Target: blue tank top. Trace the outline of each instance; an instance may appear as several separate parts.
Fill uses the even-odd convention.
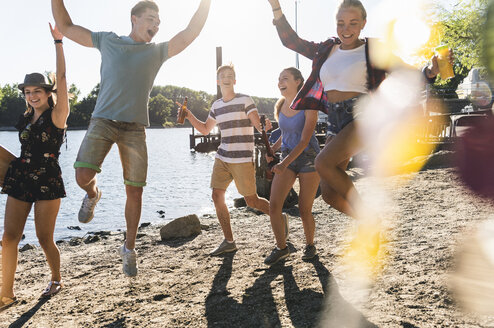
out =
[[[286,116],[280,110],[279,117],[279,126],[282,132],[282,141],[281,150],[284,151],[286,150],[291,151],[299,143],[301,139],[301,135],[305,124],[305,111],[301,111],[295,115],[291,117]],[[320,149],[319,144],[315,135],[314,131],[310,140],[308,146],[303,150],[306,151],[312,148],[319,154]]]

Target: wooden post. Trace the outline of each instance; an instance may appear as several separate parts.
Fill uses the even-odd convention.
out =
[[[222,64],[222,47],[216,47],[216,68],[218,69]],[[222,97],[220,88],[217,84],[217,94],[216,99],[220,99]]]

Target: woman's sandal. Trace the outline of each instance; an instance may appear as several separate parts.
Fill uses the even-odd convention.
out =
[[[0,304],[0,312],[4,311],[5,310],[18,302],[17,298],[14,296],[13,298],[7,297],[1,297]]]
[[[48,285],[42,293],[41,296],[41,298],[49,298],[55,295],[61,290],[63,285],[61,282],[57,281],[50,281],[48,284]]]

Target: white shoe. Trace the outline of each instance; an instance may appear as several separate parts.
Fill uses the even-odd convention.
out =
[[[130,250],[126,249],[125,246],[125,242],[119,249],[119,253],[122,259],[123,265],[123,271],[126,276],[133,277],[137,275],[137,253],[134,249]]]
[[[87,194],[86,194],[84,198],[79,212],[78,217],[79,222],[84,223],[88,223],[93,219],[94,215],[94,210],[96,205],[100,199],[102,194],[102,193],[98,187],[97,191],[97,195],[93,198],[89,198]]]

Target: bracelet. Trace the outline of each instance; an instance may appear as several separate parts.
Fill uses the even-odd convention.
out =
[[[273,8],[272,11],[274,12],[280,10],[281,12],[281,7],[276,7],[278,8]]]
[[[63,44],[63,43],[62,39],[55,39],[54,42],[56,45],[58,43]]]

